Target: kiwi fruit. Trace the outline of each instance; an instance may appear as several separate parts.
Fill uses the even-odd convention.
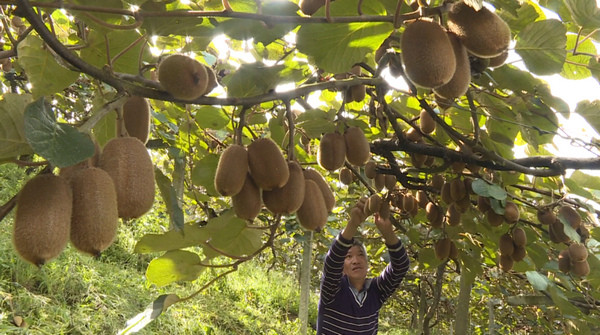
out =
[[[423,190],[419,190],[416,197],[417,203],[420,208],[426,208],[427,205],[429,201],[428,198],[427,193]]]
[[[344,167],[340,170],[339,175],[339,179],[342,184],[346,185],[350,185],[353,181],[353,174],[351,170],[345,167]]]
[[[471,204],[471,200],[469,196],[468,195],[459,200],[454,203],[459,211],[462,213],[464,213],[470,208]]]
[[[496,227],[501,225],[504,221],[504,216],[496,213],[493,209],[491,209],[486,212],[486,218],[488,223],[492,226]]]
[[[479,195],[477,199],[477,208],[483,213],[485,213],[489,210],[491,210],[491,207],[489,198]]]
[[[159,62],[158,67],[158,79],[162,87],[175,98],[185,100],[193,100],[205,94],[208,86],[209,77],[205,65],[190,57],[180,54],[174,54],[166,57]]]
[[[445,183],[445,178],[440,174],[436,174],[432,176],[431,181],[431,187],[439,192],[442,190],[443,186]]]
[[[365,213],[369,215],[373,213],[377,213],[379,210],[383,201],[381,197],[377,194],[374,194],[369,197],[365,206],[363,210]]]
[[[540,223],[547,225],[549,225],[557,219],[556,216],[551,209],[547,208],[542,208],[537,211],[537,218]]]
[[[129,136],[138,138],[142,143],[146,144],[149,137],[151,117],[150,108],[150,104],[146,98],[138,96],[129,97],[123,106],[123,115],[122,115],[125,128]]]
[[[437,240],[434,244],[434,250],[436,258],[440,260],[444,260],[448,258],[449,258],[451,246],[451,242],[453,242],[448,238],[443,238],[439,240]]]
[[[418,142],[422,140],[422,134],[415,128],[411,128],[406,131],[405,135],[408,141],[414,142]]]
[[[317,157],[318,164],[325,169],[331,171],[337,170],[343,166],[346,158],[346,146],[344,136],[337,132],[331,132],[323,135],[320,141]]]
[[[204,65],[207,72],[207,86],[205,91],[203,95],[205,95],[211,92],[214,88],[218,86],[218,83],[216,75],[214,71],[210,66]]]
[[[328,210],[326,207],[322,191],[314,180],[309,179],[305,179],[305,191],[303,203],[296,213],[299,222],[301,226],[308,230],[319,231],[326,225],[328,217]]]
[[[451,181],[449,186],[450,188],[450,198],[455,202],[460,200],[466,197],[467,195],[466,189],[463,180],[458,177]]]
[[[391,212],[390,203],[386,201],[383,201],[382,204],[381,204],[378,212],[380,217],[384,219],[386,219],[390,217]]]
[[[429,202],[426,207],[426,216],[432,227],[437,228],[441,228],[443,224],[444,214],[443,216],[442,209],[434,203],[433,202]]]
[[[70,180],[73,196],[73,201],[70,234],[70,240],[74,247],[83,252],[97,256],[112,244],[115,238],[118,225],[118,212],[117,195],[114,183],[107,172],[97,167],[90,167],[77,171]]]
[[[262,195],[264,206],[274,214],[288,214],[296,212],[302,204],[304,199],[305,188],[304,175],[301,166],[295,161],[288,162],[288,167],[290,175],[287,182],[283,187],[274,189],[269,191],[263,191]]]
[[[314,181],[317,185],[321,191],[323,199],[324,199],[325,205],[327,212],[331,212],[335,204],[335,198],[331,189],[325,180],[320,173],[313,169],[306,169],[303,171],[305,179],[309,179]]]
[[[448,207],[446,214],[447,221],[448,225],[452,226],[456,226],[460,224],[462,215],[460,211],[457,207],[455,203],[451,203]]]
[[[568,249],[571,261],[575,262],[579,262],[585,260],[588,256],[588,252],[586,247],[582,244],[576,243],[572,243],[574,244],[569,245]]]
[[[370,145],[362,129],[358,127],[350,127],[345,130],[344,135],[345,142],[346,146],[346,158],[352,165],[359,166],[363,166],[369,161],[370,157]]]
[[[499,249],[501,254],[503,255],[510,256],[513,254],[515,247],[513,240],[513,239],[510,234],[506,233],[502,235],[501,234],[499,241]]]
[[[422,110],[420,113],[419,123],[419,127],[421,131],[425,134],[430,134],[434,132],[436,127],[436,122],[426,110]]]
[[[225,149],[220,156],[215,175],[214,184],[216,190],[223,196],[232,196],[240,192],[244,184],[249,167],[247,150],[244,146],[236,144],[232,144]]]
[[[565,243],[570,241],[570,238],[566,234],[564,231],[564,226],[562,222],[557,219],[549,225],[549,232],[550,240],[555,243]]]
[[[410,156],[412,165],[416,168],[420,168],[424,166],[426,161],[428,157],[429,156],[421,154],[415,153],[411,153]]]
[[[447,23],[449,30],[456,34],[460,39],[469,52],[478,57],[491,58],[499,55],[507,49],[509,45],[511,37],[509,26],[496,14],[485,7],[483,7],[478,11],[463,2],[456,2],[448,12]]]
[[[505,210],[504,217],[507,223],[514,223],[518,221],[520,216],[519,210],[517,205],[513,202],[507,201],[505,205]]]
[[[413,194],[409,192],[404,195],[402,199],[402,203],[404,211],[408,212],[412,212],[416,206],[418,209],[418,205],[416,199],[413,195]]]
[[[454,201],[451,194],[451,182],[445,182],[442,187],[440,192],[441,198],[444,203],[449,205],[450,204]]]
[[[513,241],[516,247],[517,246],[525,246],[527,243],[527,238],[525,232],[522,228],[518,227],[517,227],[513,229],[512,234]]]
[[[511,256],[509,256],[501,254],[499,264],[500,262],[500,267],[503,271],[507,272],[509,271],[513,268],[514,262],[514,261]]]
[[[312,15],[325,5],[326,1],[327,0],[300,0],[298,4],[300,8],[301,11],[306,15]]]
[[[500,54],[500,55],[490,58],[489,61],[488,67],[489,67],[493,68],[502,66],[505,62],[507,60],[508,56],[509,55],[507,49]]]
[[[458,260],[458,250],[454,241],[451,241],[450,245],[449,258],[456,261]]]
[[[387,174],[385,176],[384,184],[386,189],[391,191],[392,190],[393,190],[397,182],[397,179],[395,175],[391,175]]]
[[[98,166],[107,172],[111,177],[114,183],[117,193],[117,197],[119,217],[127,219],[139,217],[151,209],[154,201],[155,192],[154,169],[151,158],[144,144],[138,139],[134,137],[118,137],[112,139],[106,143],[99,160]]]
[[[564,205],[559,208],[558,213],[558,217],[561,217],[565,219],[570,225],[573,229],[577,229],[581,224],[582,219],[578,212],[572,207],[568,205]]]
[[[366,85],[358,84],[360,85],[355,85],[348,88],[345,92],[344,96],[344,100],[346,103],[351,102],[358,102],[363,101],[366,95]],[[350,72],[354,75],[360,77],[362,73],[361,68],[358,64],[352,67]]]
[[[15,249],[22,258],[35,265],[40,266],[60,254],[65,247],[69,239],[71,218],[73,201],[71,189],[68,182],[65,178],[51,174],[41,174],[27,181],[18,195],[16,202],[16,215],[14,221],[13,241]]]
[[[570,256],[569,249],[564,249],[559,253],[558,260],[558,267],[561,272],[566,273],[570,272],[571,266],[571,260]]]
[[[370,179],[374,179],[377,173],[376,170],[376,163],[373,161],[368,161],[365,165],[364,169],[364,173],[366,177]]]
[[[462,173],[466,166],[466,163],[462,162],[452,162],[450,166],[452,171],[455,173]]]
[[[374,188],[379,192],[381,192],[385,186],[385,176],[386,175],[377,173],[375,176],[374,181]]]
[[[588,275],[590,271],[590,267],[588,262],[589,261],[585,260],[584,261],[576,262],[571,261],[571,269],[570,269],[572,274],[579,277],[583,277]]]
[[[269,138],[261,138],[252,142],[247,148],[249,169],[251,176],[258,187],[264,190],[271,190],[275,188],[279,188],[286,184],[289,177],[289,171],[287,162],[280,149],[274,141]]]
[[[236,215],[240,218],[252,221],[259,214],[262,207],[261,192],[260,188],[256,184],[250,174],[247,174],[242,189],[236,194],[232,196],[232,206]]]
[[[441,86],[434,88],[433,91],[440,96],[449,99],[453,99],[462,96],[467,92],[471,79],[471,70],[467,50],[463,45],[456,34],[450,32],[447,34],[452,45],[456,62],[456,69],[450,81]]]
[[[407,25],[401,37],[402,61],[405,68],[405,72],[408,77],[415,85],[427,88],[436,88],[449,82],[455,72],[456,66],[456,61],[455,57],[447,56],[455,54],[452,45],[443,27],[436,22],[423,20],[418,20]]]
[[[522,246],[516,245],[515,246],[513,253],[510,257],[516,262],[520,261],[524,259],[527,253],[525,247],[526,246]]]

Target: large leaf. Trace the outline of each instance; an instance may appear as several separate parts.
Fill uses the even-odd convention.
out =
[[[230,210],[215,218],[209,220],[205,228],[209,231],[210,237],[210,245],[228,255],[238,256],[236,257],[246,256],[258,250],[261,245],[262,230],[258,229],[248,228],[245,220],[236,217],[233,211]]]
[[[89,136],[80,132],[72,126],[67,124],[58,123],[55,118],[54,112],[45,103],[44,99],[39,99],[26,106],[24,121],[25,127],[25,135],[28,142],[37,154],[45,158],[53,165],[59,167],[64,167],[73,165],[93,156],[95,152],[95,146]]]
[[[584,28],[588,28],[593,29],[600,28],[600,7],[599,9],[596,0],[564,0],[566,6],[571,14],[573,20],[580,26]]]
[[[577,56],[570,52],[567,56],[566,61],[560,74],[564,78],[577,80],[578,79],[584,79],[591,76],[591,72],[588,66],[589,61],[592,57],[588,55],[595,55],[596,53],[596,48],[593,42],[589,39],[578,43],[576,51],[579,53],[586,53],[587,55],[578,54]],[[567,50],[574,50],[577,36],[570,33],[567,37],[567,44],[566,46]]]
[[[3,94],[3,98],[0,102],[0,161],[16,157],[20,155],[32,153],[32,149],[26,139],[24,127],[24,113],[26,105],[31,102],[31,96],[27,94],[23,95],[19,95],[11,93]]]
[[[183,229],[180,231],[172,230],[163,234],[146,234],[138,241],[134,249],[134,252],[139,253],[146,253],[166,251],[180,249],[200,245],[210,238],[210,232],[197,224],[185,224]]]
[[[260,63],[243,64],[238,70],[223,78],[223,82],[227,88],[228,95],[234,97],[245,97],[267,93],[275,88],[278,84],[289,81],[298,74],[295,70],[287,68],[282,65],[270,66]]]
[[[209,195],[218,195],[218,194],[214,186],[214,180],[216,173],[216,168],[218,164],[219,156],[214,154],[209,154],[194,163],[194,167],[192,171],[192,182],[197,186],[203,186],[206,190]]]
[[[533,98],[528,101],[517,104],[513,108],[517,109],[517,120],[522,124],[521,128],[521,132],[523,139],[533,146],[536,147],[543,144],[551,143],[558,128],[558,120],[556,115],[549,107],[544,104],[537,98]]]
[[[142,50],[144,42],[138,41],[140,34],[134,30],[129,30],[125,31],[119,30],[115,30],[105,33],[95,30],[91,30],[88,36],[88,46],[81,51],[81,57],[94,66],[101,68],[109,63],[107,56],[108,54],[112,58],[123,52],[112,64],[112,69],[117,72],[137,74],[139,69],[144,64],[139,64],[140,56],[140,52],[143,60],[150,60],[150,54],[147,47]],[[107,53],[107,44],[109,48]]]
[[[75,72],[68,69],[59,64],[48,48],[44,46],[42,39],[34,35],[30,34],[22,41],[18,45],[17,49],[19,62],[23,67],[32,86],[32,92],[34,99],[59,92],[74,82],[79,77],[79,72]]]
[[[200,128],[207,129],[207,128],[215,130],[221,129],[228,125],[230,121],[229,117],[225,113],[222,108],[218,108],[213,106],[203,106],[196,110],[195,111],[195,120]]]
[[[162,256],[152,260],[148,266],[146,273],[147,281],[160,287],[178,281],[193,281],[207,268],[201,264],[199,256],[195,253],[181,250],[172,250],[174,251],[169,251]]]
[[[126,323],[125,328],[119,331],[118,335],[125,335],[137,333],[139,331],[159,316],[165,311],[173,304],[179,301],[180,299],[177,295],[173,294],[165,294],[160,296],[154,301],[142,312],[130,319]]]
[[[589,100],[584,100],[577,103],[577,105],[574,112],[580,115],[593,127],[596,132],[600,132],[600,100],[595,100],[590,102]]]
[[[596,176],[592,176],[578,170],[574,171],[568,179],[570,179],[574,182],[583,186],[587,188],[598,190],[600,190],[600,177]]]
[[[561,21],[552,19],[548,20],[538,21],[529,24],[517,35],[515,50],[523,59],[528,69],[532,72],[539,75],[546,75],[560,72],[566,59],[566,28]]]
[[[527,271],[526,274],[528,280],[531,284],[533,288],[539,291],[543,291],[547,289],[550,283],[547,277],[542,275],[536,271]]]
[[[178,199],[175,188],[173,186],[171,181],[159,168],[155,167],[155,179],[160,191],[161,197],[165,203],[172,227],[177,227],[177,229],[182,229],[184,225],[184,215],[183,210],[180,205]]]

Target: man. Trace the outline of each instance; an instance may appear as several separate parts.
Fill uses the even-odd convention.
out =
[[[350,217],[346,226],[333,242],[325,258],[317,323],[317,335],[342,334],[346,335],[357,334],[376,334],[378,329],[378,315],[381,307],[385,301],[396,289],[408,271],[409,261],[406,251],[401,242],[395,234],[390,220],[375,214],[375,223],[386,243],[390,256],[390,262],[380,275],[374,278],[367,278],[368,262],[365,246],[353,238],[366,216],[362,209],[365,201],[361,200],[352,210]]]

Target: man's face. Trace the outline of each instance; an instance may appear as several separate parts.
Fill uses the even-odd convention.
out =
[[[351,279],[365,279],[367,275],[368,265],[366,256],[363,252],[362,248],[358,246],[352,246],[349,250],[345,258],[344,267],[343,272]]]

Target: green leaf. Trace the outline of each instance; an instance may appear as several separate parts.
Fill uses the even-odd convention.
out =
[[[580,55],[582,54],[574,55],[570,51],[567,56],[566,61],[560,74],[562,77],[573,80],[584,79],[591,76],[591,72],[588,66],[589,61],[592,57],[588,55]],[[596,48],[593,42],[589,39],[577,44],[577,53],[585,53],[595,55],[596,53]],[[574,50],[577,36],[573,34],[569,34],[567,37],[567,42],[566,46],[567,50]]]
[[[141,61],[149,61],[151,58],[148,47],[143,49],[144,42],[138,41],[140,34],[134,30],[114,30],[104,33],[97,30],[91,30],[88,35],[87,46],[81,52],[81,58],[83,58],[89,63],[99,68],[103,67],[109,63],[106,46],[109,45],[108,53],[112,59],[119,53],[124,52],[112,63],[112,71],[134,74],[138,74],[140,67],[144,64],[139,64],[140,56],[140,52],[142,57]]]
[[[210,238],[210,232],[197,224],[185,224],[183,229],[180,231],[172,230],[163,234],[146,234],[138,241],[134,249],[134,252],[139,253],[146,253],[166,251],[180,249],[200,245]]]
[[[216,170],[218,164],[219,156],[214,154],[209,154],[194,163],[194,167],[192,171],[192,182],[197,186],[203,186],[206,190],[209,195],[217,196],[218,194],[214,186],[214,181]]]
[[[216,130],[221,129],[225,127],[229,124],[230,120],[229,118],[221,108],[210,106],[202,106],[195,111],[195,120],[200,128],[205,129],[211,129]]]
[[[523,59],[528,69],[532,72],[539,75],[547,75],[560,72],[566,59],[566,28],[560,20],[551,19],[549,20],[538,21],[528,24],[517,36],[515,50]]]
[[[600,83],[600,61],[593,57],[589,60],[588,64],[588,68],[591,72],[592,76]]]
[[[130,319],[126,323],[125,328],[119,331],[118,335],[125,335],[137,333],[139,331],[159,316],[168,309],[168,307],[179,301],[180,299],[177,295],[173,294],[165,294],[160,296],[153,302],[142,312]]]
[[[491,184],[481,179],[475,179],[472,183],[472,188],[475,193],[484,197],[490,197],[501,201],[507,199],[507,194],[505,190],[501,187],[495,184]]]
[[[59,167],[64,167],[73,165],[93,156],[95,152],[95,146],[89,136],[80,132],[75,128],[70,125],[57,123],[54,113],[51,109],[47,107],[43,98],[29,104],[26,108],[24,118],[25,128],[25,135],[29,143],[35,152],[46,159],[53,165]]]
[[[292,72],[283,65],[270,66],[257,62],[258,63],[244,64],[237,70],[231,74],[223,78],[223,82],[227,88],[228,94],[233,97],[247,97],[266,93],[272,90],[279,84],[285,81],[289,81],[289,76],[295,76],[294,69]]]
[[[581,311],[571,303],[570,303],[568,299],[560,288],[555,285],[551,285],[547,290],[551,297],[553,301],[560,310],[563,313],[568,315],[577,316],[581,315]]]
[[[174,251],[169,251],[162,256],[155,259],[150,262],[146,271],[146,277],[149,282],[160,287],[178,281],[191,281],[196,279],[205,269],[201,264],[199,256],[195,253],[181,250],[172,250]]]
[[[564,232],[571,240],[575,241],[579,241],[580,237],[578,233],[577,233],[575,229],[573,229],[569,222],[562,215],[558,215],[558,218],[563,225],[564,231]]]
[[[535,289],[539,291],[543,291],[547,289],[549,285],[549,281],[547,277],[542,275],[536,271],[527,271],[526,273],[526,277],[533,287]]]
[[[161,196],[165,203],[172,227],[176,227],[180,229],[184,227],[184,215],[183,210],[180,205],[178,199],[175,189],[172,184],[171,180],[165,175],[162,172],[159,168],[155,167],[155,179],[160,191]]]
[[[320,138],[323,133],[333,132],[336,128],[335,124],[332,122],[336,114],[319,109],[311,109],[313,110],[308,110],[298,116],[296,120],[296,126],[301,129],[311,138]]]
[[[541,13],[543,20],[543,13],[540,9],[538,5],[532,2],[525,2],[513,13],[509,10],[500,10],[497,14],[510,26],[511,32],[516,33],[520,31],[528,24],[535,21],[539,18]]]
[[[517,113],[517,121],[522,124],[520,130],[523,138],[530,144],[535,147],[544,144],[551,143],[558,128],[559,123],[556,114],[540,100],[535,97],[524,103],[517,104],[513,107]]]
[[[573,20],[580,26],[584,28],[588,28],[593,29],[600,28],[600,10],[595,0],[563,0],[566,6],[571,14]]]
[[[0,103],[0,161],[16,157],[20,155],[32,153],[33,151],[26,138],[24,127],[24,116],[25,106],[31,102],[31,96],[27,94],[19,95],[12,93],[5,93]]]
[[[568,179],[570,179],[574,182],[583,186],[587,188],[595,189],[596,190],[600,190],[600,177],[596,176],[592,176],[584,173],[578,170],[575,170]]]
[[[48,48],[44,46],[42,39],[34,35],[30,34],[22,41],[18,45],[17,49],[19,62],[23,67],[32,86],[32,94],[34,99],[59,92],[74,82],[79,76],[79,72],[72,71],[59,64]]]
[[[590,102],[589,100],[584,100],[577,103],[577,105],[574,112],[580,115],[593,127],[596,132],[600,132],[600,100],[595,100]]]
[[[246,256],[258,250],[261,246],[262,231],[259,229],[248,228],[245,220],[236,217],[233,211],[230,210],[217,217],[209,220],[205,228],[210,233],[210,245],[215,248],[223,252],[227,255],[231,255],[239,257]]]

